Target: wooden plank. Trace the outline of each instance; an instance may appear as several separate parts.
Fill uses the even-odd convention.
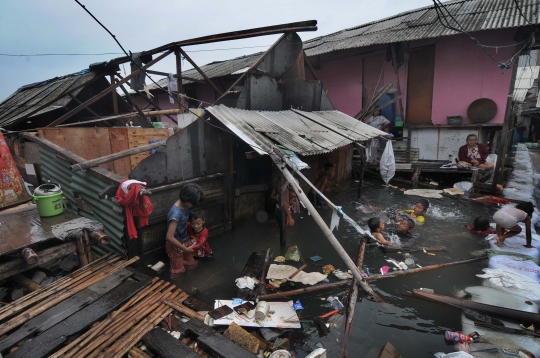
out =
[[[192,319],[186,322],[180,322],[179,325],[182,330],[186,332],[188,336],[196,339],[201,347],[206,350],[212,351],[214,356],[225,358],[253,358],[254,355],[234,343],[215,331],[210,327],[195,319]]]
[[[128,144],[130,149],[144,145],[149,145],[151,139],[155,140],[166,139],[169,137],[169,133],[168,129],[164,128],[128,128],[127,131],[128,140]],[[148,152],[138,154],[130,156],[131,164],[131,171],[144,159],[151,154]]]
[[[31,334],[40,331],[45,331],[70,316],[116,287],[126,278],[132,275],[132,272],[122,269],[80,292],[30,320],[14,332],[5,337],[0,342],[0,351],[4,351]]]
[[[101,319],[128,301],[134,295],[151,282],[150,278],[144,277],[138,281],[132,280],[124,282],[107,293],[100,298],[76,313],[42,333],[30,341],[24,344],[12,353],[6,356],[10,358],[21,358],[28,357],[39,358],[48,356],[69,340],[73,336],[92,325],[96,321]]]
[[[46,139],[60,146],[76,155],[88,160],[111,154],[111,147],[108,128],[102,128],[97,127],[93,128],[42,128],[38,129],[39,137]],[[103,168],[114,172],[114,163],[106,163],[99,166]]]
[[[27,264],[23,258],[12,260],[0,265],[0,280],[4,279],[16,274],[44,264],[52,260],[60,258],[76,251],[76,245],[74,241],[56,246],[40,251],[36,252],[38,259],[36,263],[31,265]]]
[[[111,148],[111,153],[116,153],[125,150],[129,149],[129,145],[127,133],[127,128],[110,128],[109,131],[110,144]],[[129,157],[116,160],[112,162],[114,167],[114,171],[116,174],[128,177],[131,172],[131,161]]]
[[[408,101],[406,118],[408,124],[431,123],[431,118],[433,95],[434,71],[435,61],[435,44],[412,49],[409,57],[407,89]]]
[[[193,350],[179,340],[173,337],[164,330],[160,328],[155,328],[143,336],[142,341],[154,353],[163,358],[174,358],[178,357],[189,358],[200,358],[200,356]]]

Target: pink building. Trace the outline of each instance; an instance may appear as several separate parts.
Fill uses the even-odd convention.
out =
[[[419,159],[432,160],[446,160],[451,155],[457,155],[457,148],[465,143],[466,134],[476,133],[482,143],[491,144],[502,127],[513,72],[512,68],[518,57],[519,50],[526,50],[537,23],[538,2],[525,2],[520,8],[527,19],[520,15],[512,0],[461,0],[445,2],[439,9],[432,6],[409,11],[395,16],[305,41],[304,48],[318,80],[322,82],[329,98],[336,109],[353,116],[372,101],[374,92],[391,82],[392,92],[377,103],[384,103],[401,93],[401,99],[388,106],[383,112],[393,123],[395,114],[401,114],[400,101],[403,108],[404,128],[394,128],[393,132],[411,137],[411,147],[418,149]],[[241,73],[257,60],[258,54],[201,66],[225,89]],[[482,98],[491,99],[498,109],[489,121],[472,123],[467,114],[467,110],[472,102]],[[217,98],[215,90],[208,85],[188,81],[185,86],[187,95],[211,103]],[[450,26],[465,30],[467,34],[449,29],[442,24],[438,14],[444,14]],[[396,72],[392,64],[392,46],[394,46],[399,67],[397,71],[400,85],[398,91]],[[448,125],[447,116],[462,116],[460,125]],[[184,75],[201,80],[201,76],[194,70],[188,70]],[[306,75],[313,77],[306,66]],[[199,106],[194,100],[189,106]],[[160,98],[160,104],[168,101]],[[529,21],[534,25],[526,26]]]

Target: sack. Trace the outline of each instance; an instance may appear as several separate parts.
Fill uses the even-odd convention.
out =
[[[392,145],[392,141],[388,140],[384,151],[381,157],[380,166],[380,173],[383,180],[387,185],[394,176],[396,171],[395,159]]]

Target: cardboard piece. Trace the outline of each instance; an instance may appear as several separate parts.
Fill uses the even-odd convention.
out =
[[[242,327],[255,327],[259,328],[263,327],[268,328],[302,328],[295,310],[293,308],[293,301],[289,301],[287,302],[268,302],[270,306],[270,311],[275,312],[265,319],[261,321],[257,321],[253,318],[250,318],[245,315],[239,315],[234,312],[217,320],[208,319],[207,325],[225,325],[230,326],[233,322]],[[233,308],[237,305],[233,305],[232,300],[216,300],[214,306],[216,308],[225,305]]]
[[[383,348],[382,349],[378,357],[379,358],[400,358],[400,356],[399,354],[393,345],[388,342],[387,342]]]

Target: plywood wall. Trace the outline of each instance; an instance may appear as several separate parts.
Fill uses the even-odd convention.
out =
[[[87,160],[93,159],[143,145],[150,144],[151,140],[167,139],[173,133],[165,128],[133,128],[123,127],[101,128],[79,128],[57,127],[55,128],[44,128],[38,129],[38,133],[39,137],[46,139],[58,145]],[[149,151],[100,165],[102,167],[127,178],[132,170],[139,162],[150,155]]]

